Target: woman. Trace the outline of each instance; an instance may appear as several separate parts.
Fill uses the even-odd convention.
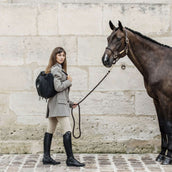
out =
[[[75,108],[77,105],[70,101],[69,98],[69,88],[71,87],[72,83],[72,78],[68,75],[67,74],[67,68],[66,53],[64,49],[60,47],[56,47],[53,51],[50,57],[48,66],[47,67],[45,71],[45,73],[52,73],[54,77],[54,87],[57,92],[57,94],[53,97],[49,99],[47,107],[47,113],[46,117],[47,117],[49,121],[47,131],[45,134],[44,139],[44,150],[43,161],[42,159],[43,164],[60,164],[60,162],[57,162],[51,158],[50,153],[51,142],[57,123],[60,123],[63,131],[63,142],[67,157],[67,158],[66,162],[67,166],[76,166],[78,167],[85,166],[85,164],[81,163],[74,158],[72,149],[71,138],[71,128],[69,119],[70,113],[70,107],[71,107]]]

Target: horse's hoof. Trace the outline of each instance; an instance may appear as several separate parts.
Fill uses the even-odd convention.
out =
[[[156,161],[161,162],[164,160],[165,156],[166,155],[159,154],[156,159]]]
[[[172,164],[172,158],[170,157],[165,156],[164,160],[162,161],[162,165],[168,165]]]

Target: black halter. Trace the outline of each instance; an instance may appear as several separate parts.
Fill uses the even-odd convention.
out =
[[[114,64],[120,59],[119,55],[120,56],[124,53],[126,54],[122,56],[124,56],[128,54],[129,40],[127,36],[127,33],[125,29],[125,43],[126,45],[124,49],[119,52],[114,53],[114,52],[111,48],[107,47],[105,48],[111,51],[113,58],[113,64]]]

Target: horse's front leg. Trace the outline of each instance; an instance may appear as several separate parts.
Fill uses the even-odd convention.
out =
[[[156,161],[161,162],[164,160],[166,154],[167,146],[167,135],[166,134],[161,132],[161,151],[159,155],[157,156]],[[160,131],[162,131],[162,127],[160,127]]]
[[[172,164],[172,102],[168,101],[165,101],[169,99],[164,99],[163,103],[164,103],[162,107],[161,105],[163,112],[164,115],[165,113],[165,133],[167,133],[167,143],[168,141],[167,148],[167,156],[165,156],[164,160],[162,162],[163,166],[164,165]]]
[[[164,165],[172,164],[172,134],[168,134],[168,148],[167,146],[168,149],[167,156],[165,156],[164,160],[162,162],[163,166]]]
[[[167,148],[167,136],[165,132],[165,122],[164,117],[162,111],[160,107],[159,101],[156,99],[154,99],[154,103],[158,118],[159,125],[161,134],[161,151],[159,155],[157,156],[156,161],[161,162],[164,160]]]

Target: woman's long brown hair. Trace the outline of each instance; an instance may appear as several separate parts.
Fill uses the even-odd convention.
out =
[[[67,64],[66,55],[66,51],[61,47],[56,47],[52,52],[52,53],[49,60],[48,66],[46,68],[45,72],[46,74],[51,72],[51,67],[57,63],[56,59],[56,55],[60,53],[64,52],[65,56],[65,59],[63,63],[62,62],[62,67],[67,74]]]

